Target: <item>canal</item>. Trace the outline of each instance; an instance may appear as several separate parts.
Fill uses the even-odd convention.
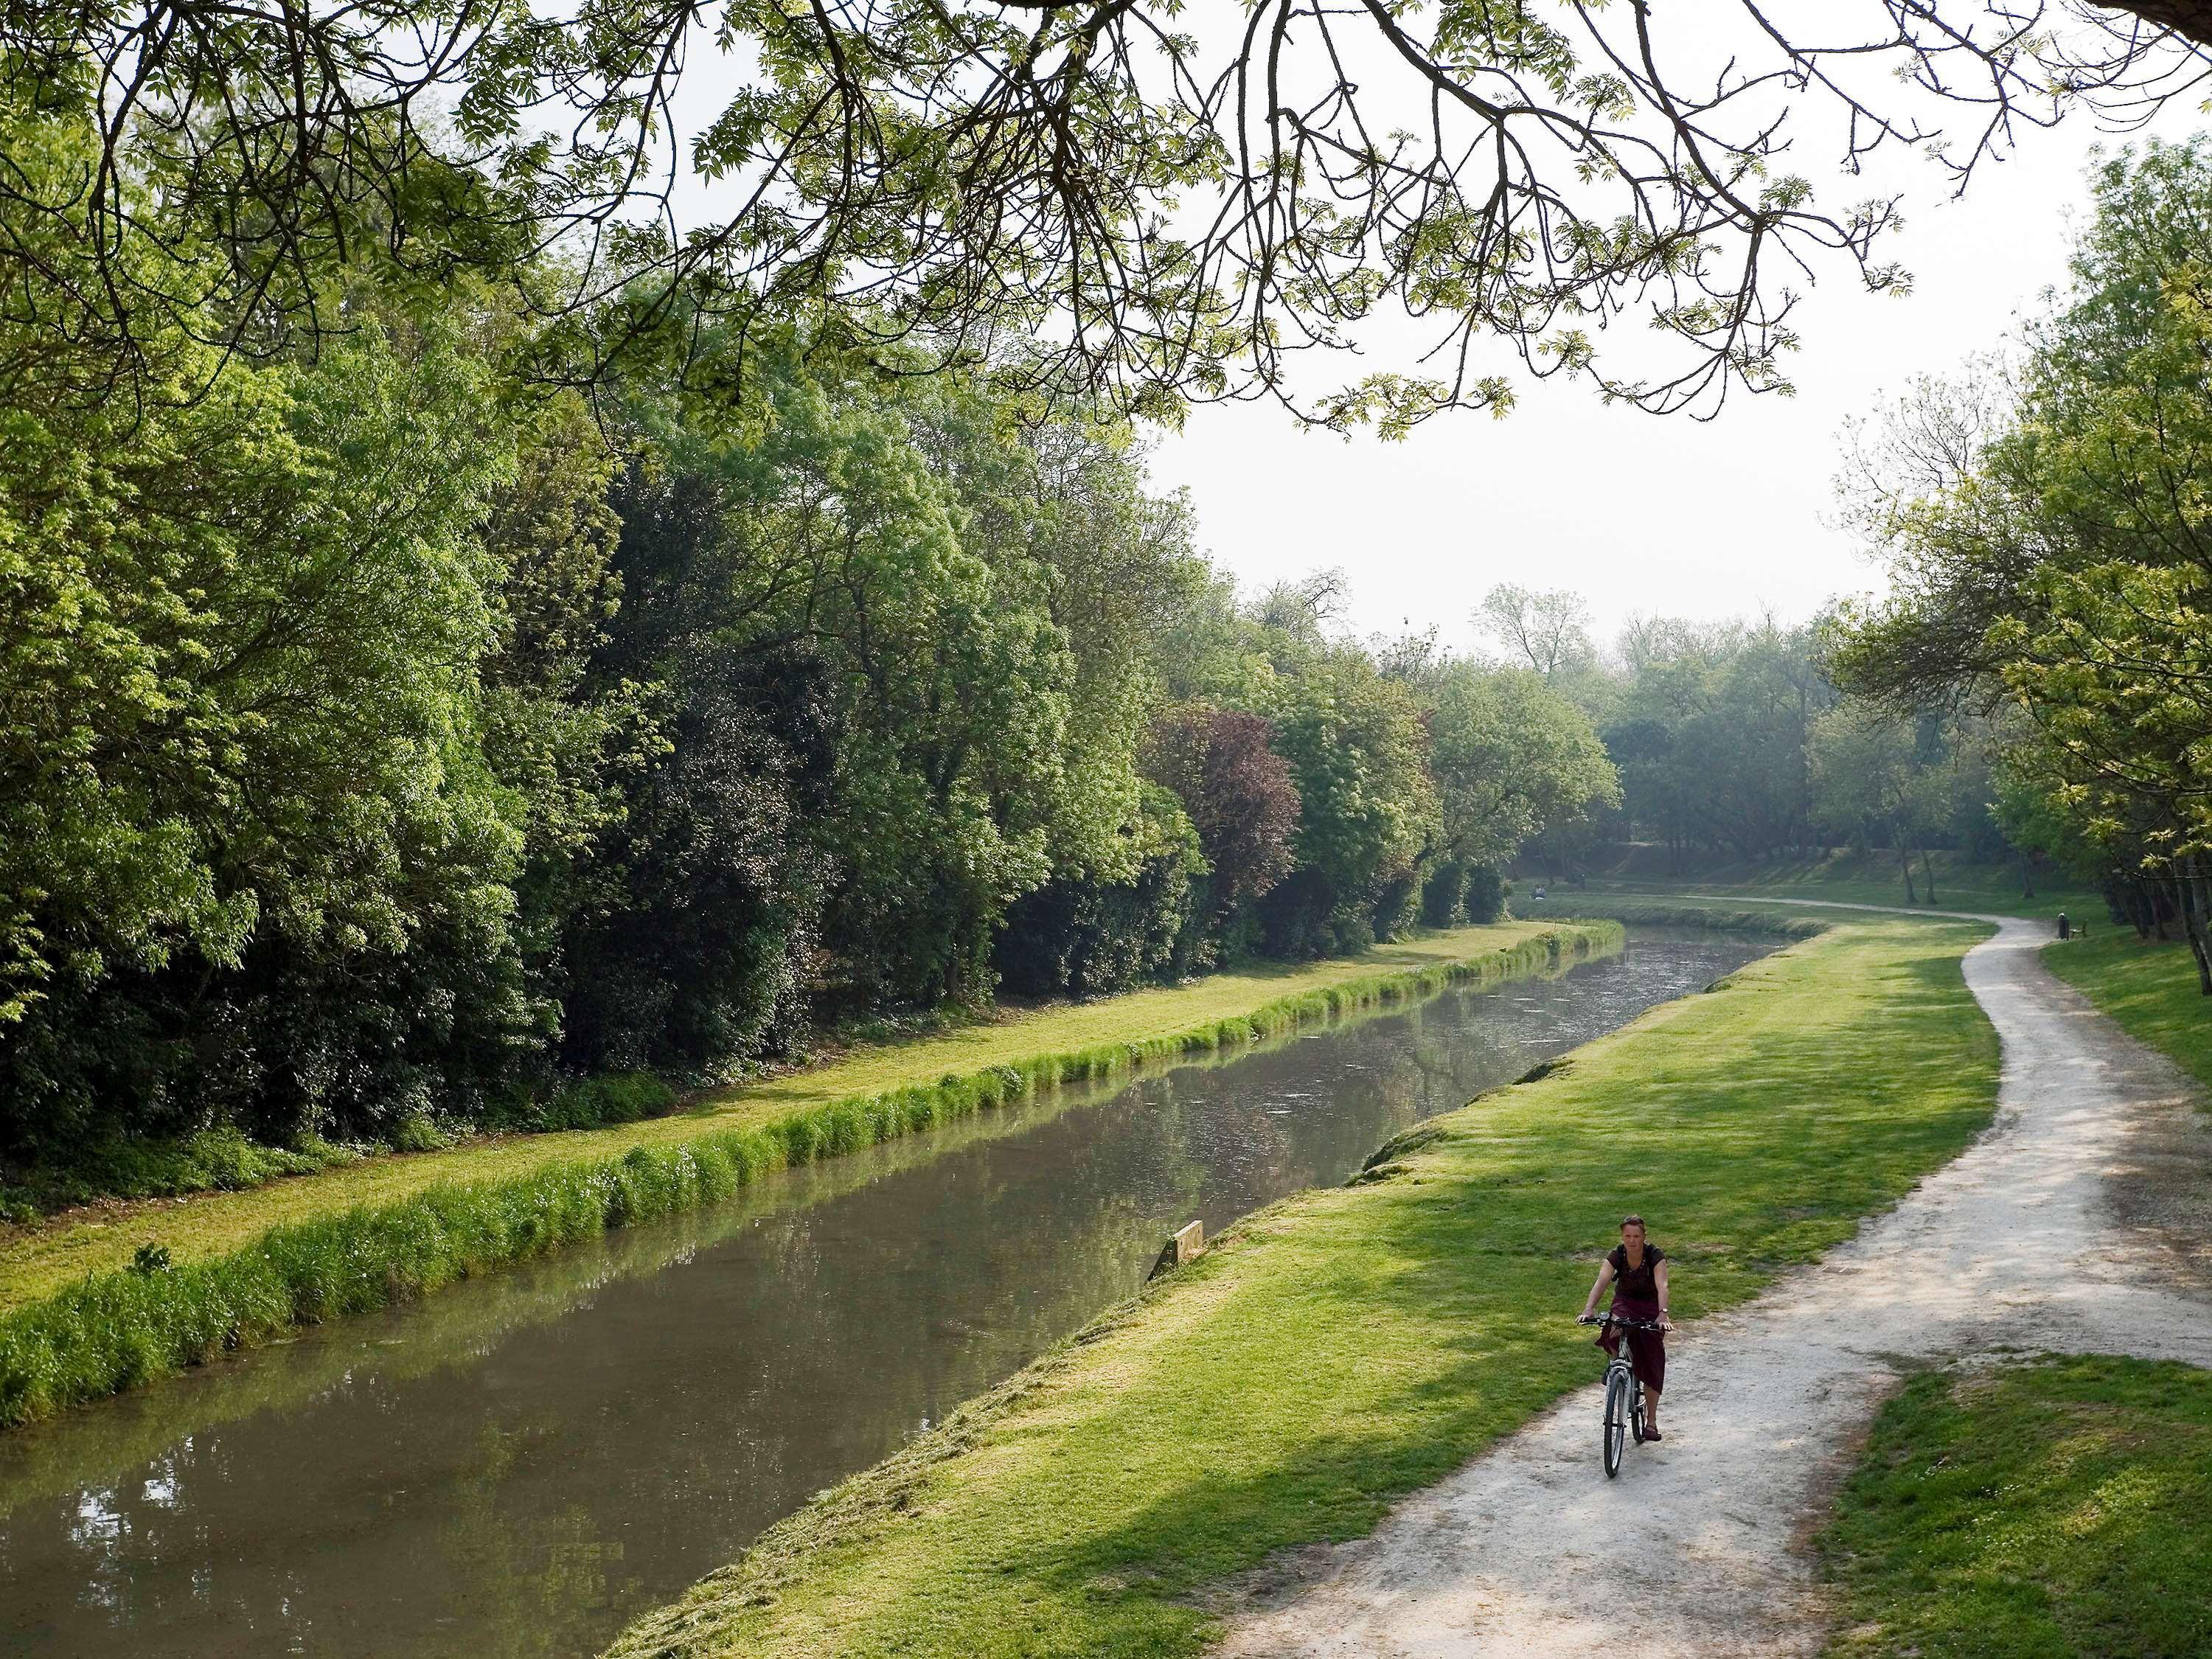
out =
[[[730,1203],[640,1227],[381,1315],[344,1322],[0,1438],[0,1653],[86,1658],[239,1655],[563,1656],[593,1652],[631,1618],[672,1597],[816,1492],[881,1457],[1140,1285],[1165,1232],[1195,1217],[1209,1232],[1293,1190],[1344,1181],[1384,1139],[1761,955],[1771,944],[1698,931],[1634,930],[1625,951],[1553,976],[1456,990],[1228,1059],[1047,1097],[758,1183]]]

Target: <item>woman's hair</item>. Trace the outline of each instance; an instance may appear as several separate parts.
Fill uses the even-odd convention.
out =
[[[1644,1218],[1639,1213],[1631,1212],[1624,1217],[1620,1224],[1622,1229],[1633,1225],[1642,1228],[1646,1226]]]

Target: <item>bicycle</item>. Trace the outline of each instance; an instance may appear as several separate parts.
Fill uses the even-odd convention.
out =
[[[1646,1440],[1644,1389],[1635,1372],[1626,1340],[1608,1360],[1605,1375],[1605,1401],[1601,1448],[1603,1467],[1607,1479],[1617,1478],[1627,1437],[1632,1431],[1637,1444]],[[1615,1326],[1623,1331],[1660,1331],[1665,1328],[1659,1322],[1628,1318],[1610,1313],[1578,1316],[1577,1323]]]

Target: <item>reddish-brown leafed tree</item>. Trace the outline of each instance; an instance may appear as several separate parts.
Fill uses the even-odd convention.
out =
[[[1290,872],[1301,800],[1288,767],[1272,746],[1273,726],[1259,714],[1188,703],[1167,712],[1153,726],[1146,766],[1148,776],[1177,793],[1189,814],[1213,873],[1213,895],[1222,910],[1247,902],[1273,887]]]

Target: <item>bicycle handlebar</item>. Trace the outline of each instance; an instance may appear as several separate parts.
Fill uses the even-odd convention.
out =
[[[1603,1315],[1577,1316],[1577,1324],[1611,1324],[1634,1330],[1660,1331],[1668,1328],[1659,1322],[1632,1318],[1610,1313]]]

